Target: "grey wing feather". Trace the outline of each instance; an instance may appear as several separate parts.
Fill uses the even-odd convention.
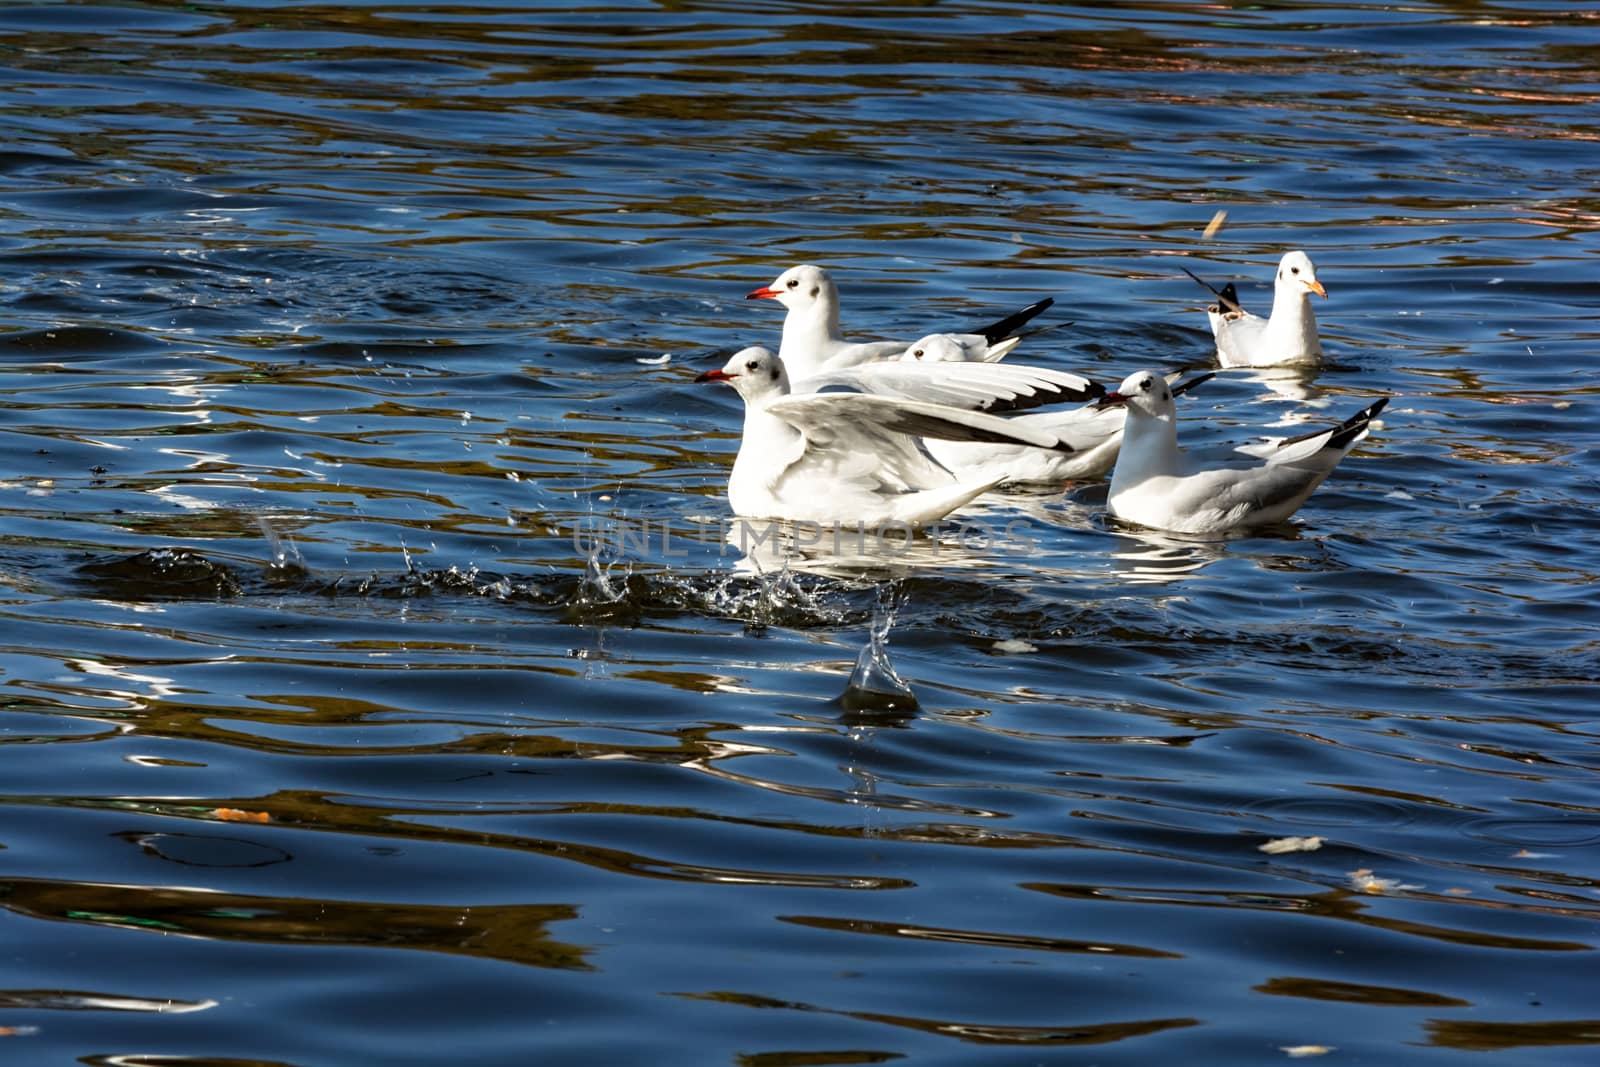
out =
[[[1053,402],[1086,400],[1103,394],[1103,387],[1078,374],[1019,365],[969,362],[912,363],[884,362],[825,372],[805,379],[794,387],[798,391],[818,392],[831,389],[847,389],[995,413],[1022,410]]]
[[[852,393],[825,393],[791,396],[769,404],[766,410],[800,429],[809,436],[818,433],[837,433],[843,425],[864,437],[880,437],[885,434],[935,437],[947,440],[1028,445],[1071,451],[1051,434],[989,414],[900,397]]]

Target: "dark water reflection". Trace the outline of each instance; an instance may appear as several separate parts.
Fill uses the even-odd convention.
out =
[[[1593,347],[1600,23],[1588,9],[1514,3],[1073,6],[1026,3],[451,5],[57,4],[3,8],[0,387],[0,922],[0,1040],[16,1062],[156,1065],[1093,1063],[1462,1062],[1461,1051],[1514,1050],[1519,1064],[1587,1063],[1593,1057],[1600,748]],[[729,525],[723,488],[739,425],[733,396],[688,383],[731,348],[777,340],[777,311],[742,296],[796,261],[828,263],[844,285],[846,330],[908,337],[1051,294],[1059,322],[1025,357],[1115,381],[1137,366],[1209,367],[1212,350],[1187,266],[1264,308],[1272,262],[1288,246],[1311,250],[1332,296],[1317,308],[1330,363],[1311,376],[1224,371],[1183,409],[1190,435],[1282,434],[1389,394],[1384,423],[1290,525],[1210,544],[1146,533],[1106,518],[1103,484],[989,497],[960,529],[848,559],[816,547],[785,565]],[[914,702],[840,698],[875,627]]]

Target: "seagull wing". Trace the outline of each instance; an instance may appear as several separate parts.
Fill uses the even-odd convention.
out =
[[[844,389],[993,413],[1023,410],[1049,403],[1065,401],[1080,402],[1103,395],[1104,388],[1082,376],[1066,372],[1008,364],[958,362],[914,363],[892,361],[865,365],[811,376],[796,385],[794,389],[817,393],[826,390]]]
[[[1011,313],[997,321],[988,325],[975,328],[972,332],[983,335],[989,344],[994,344],[1015,334],[1023,326],[1054,303],[1054,298],[1046,298]]]

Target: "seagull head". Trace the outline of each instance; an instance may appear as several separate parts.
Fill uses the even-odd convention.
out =
[[[782,361],[766,347],[752,346],[735,353],[721,368],[706,371],[696,377],[695,382],[727,382],[748,402],[762,401],[774,395],[786,395],[789,391],[789,384]]]
[[[823,267],[807,264],[802,264],[785,270],[771,285],[758,288],[747,294],[747,299],[776,299],[790,309],[804,309],[821,302],[836,301],[836,286],[828,272]]]
[[[1175,412],[1173,392],[1167,379],[1160,371],[1148,370],[1132,373],[1116,389],[1107,393],[1096,402],[1095,406],[1100,409],[1121,405],[1134,412],[1157,418],[1172,418]]]
[[[922,338],[911,345],[899,358],[903,362],[926,362],[965,361],[965,351],[958,338],[950,334],[932,334]]]
[[[1304,251],[1295,250],[1285,254],[1280,262],[1276,280],[1277,287],[1287,287],[1298,296],[1313,293],[1326,298],[1327,293],[1323,285],[1317,280],[1315,267],[1308,255]]]

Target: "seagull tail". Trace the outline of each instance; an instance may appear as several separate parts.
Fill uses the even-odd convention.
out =
[[[977,482],[960,482],[947,486],[907,493],[896,498],[891,517],[894,521],[916,527],[936,522],[1007,480],[1007,473]]]
[[[1371,423],[1387,404],[1388,397],[1378,399],[1337,426],[1314,431],[1279,442],[1268,456],[1269,465],[1281,463],[1323,465],[1330,471],[1355,444],[1367,434]]]

